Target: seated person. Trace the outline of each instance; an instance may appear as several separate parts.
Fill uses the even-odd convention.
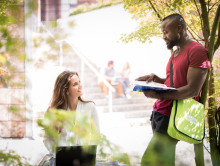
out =
[[[104,78],[113,86],[116,86],[117,88],[118,95],[120,98],[124,98],[125,96],[123,90],[122,83],[118,80],[120,80],[120,76],[118,75],[117,74],[114,68],[114,61],[108,61],[108,65],[107,66],[102,73]],[[103,91],[106,98],[108,98],[108,88],[103,82],[102,80],[99,84],[99,85]]]
[[[99,127],[98,116],[95,105],[92,101],[85,101],[81,98],[82,94],[82,86],[80,82],[79,75],[75,72],[67,71],[63,71],[57,78],[55,82],[52,99],[49,107],[47,111],[48,113],[52,109],[58,109],[60,112],[59,108],[60,109],[68,111],[74,111],[76,112],[75,117],[72,122],[71,124],[75,127],[77,120],[79,118],[80,113],[88,115],[95,123],[91,123],[90,127],[95,129],[95,130],[99,131]],[[58,146],[65,146],[82,145],[82,142],[78,139],[77,135],[74,135],[73,131],[70,132],[64,128],[60,128],[54,127],[58,132],[60,136],[59,137],[60,139],[58,143]],[[56,165],[55,162],[55,157],[56,155],[53,146],[55,145],[51,137],[51,139],[46,135],[44,139],[44,143],[46,147],[49,151],[52,157],[49,161],[49,165],[52,166]],[[75,142],[71,142],[69,141],[71,137],[76,137]]]
[[[123,89],[123,91],[127,98],[128,98],[132,97],[127,93],[127,89],[129,85],[130,81],[129,79],[131,71],[130,66],[128,62],[127,61],[124,65],[120,74],[121,75],[121,79],[120,79]]]

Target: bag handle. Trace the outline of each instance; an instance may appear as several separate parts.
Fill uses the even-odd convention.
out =
[[[175,52],[172,56],[170,64],[170,87],[173,87],[173,65],[172,61],[174,57]]]

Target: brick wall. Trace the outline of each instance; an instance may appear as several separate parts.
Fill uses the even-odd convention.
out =
[[[85,3],[92,4],[93,3],[97,3],[97,1],[95,0],[78,0],[77,3],[79,5]]]
[[[41,0],[41,21],[54,21],[58,19],[59,17],[60,19],[61,13],[61,0]]]
[[[24,47],[16,46],[14,47],[18,48],[17,52],[9,54],[10,58],[9,60],[10,64],[10,68],[8,68],[8,72],[6,76],[2,76],[8,86],[1,86],[0,91],[0,137],[10,137],[17,138],[25,137],[26,120],[25,117],[26,110],[25,109],[25,90],[24,86],[25,80],[24,76],[25,66],[24,59],[18,59],[18,55],[24,54]],[[24,2],[20,2],[17,7],[19,9],[15,11],[9,13],[16,16],[17,23],[7,28],[11,28],[12,36],[17,36],[24,43]]]

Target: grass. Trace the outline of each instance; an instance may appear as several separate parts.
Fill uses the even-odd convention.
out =
[[[90,4],[86,3],[79,6],[73,9],[73,10],[70,14],[70,16],[76,15],[78,14],[87,12],[103,8],[119,4],[123,2],[122,0],[112,0],[110,1],[104,1],[93,4]]]

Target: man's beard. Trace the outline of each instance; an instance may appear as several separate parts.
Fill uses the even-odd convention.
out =
[[[172,49],[175,45],[176,47],[177,43],[179,43],[179,41],[180,37],[177,37],[168,41],[170,42],[167,44],[167,48],[170,49]]]

